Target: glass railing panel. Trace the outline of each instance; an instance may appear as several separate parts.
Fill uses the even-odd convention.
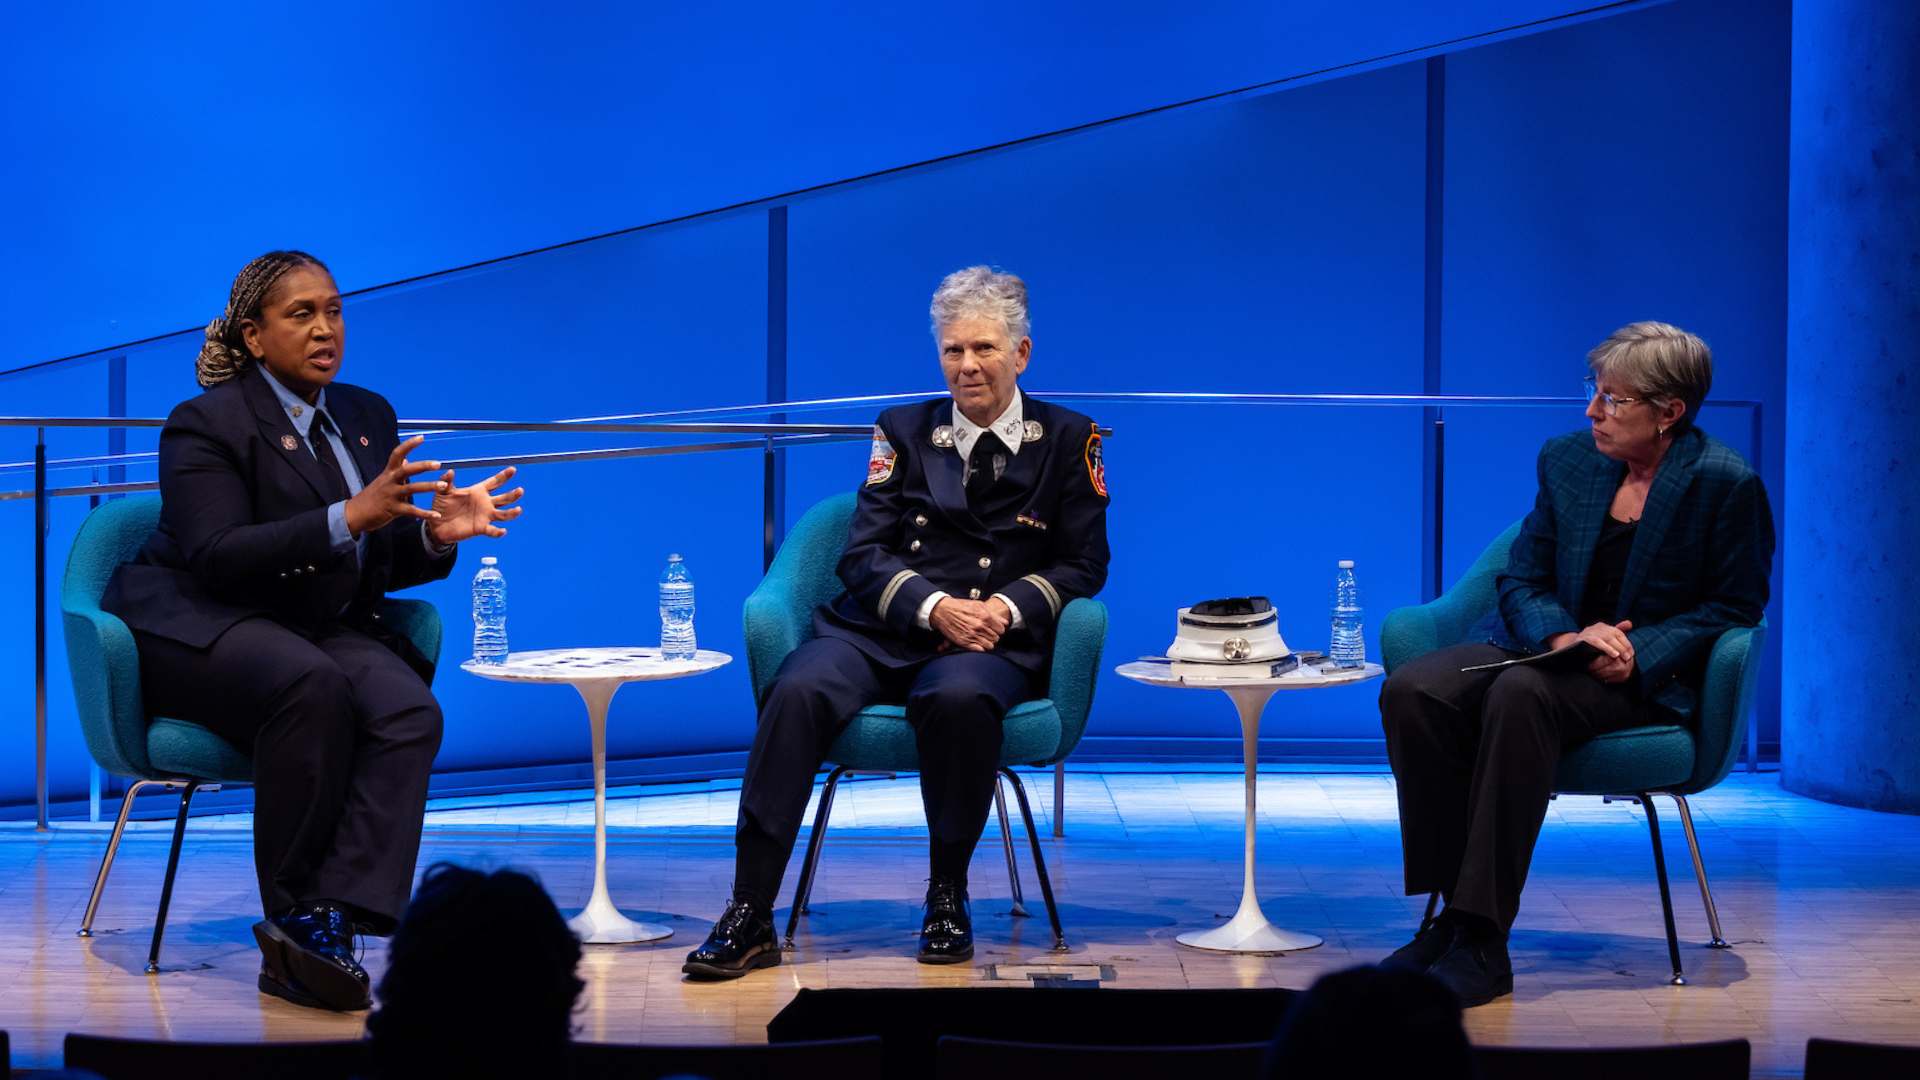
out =
[[[1026,385],[1057,390],[1174,389],[1230,391],[1410,392],[1422,386],[1424,111],[1421,69],[1414,64],[1240,102],[1149,118],[1019,150],[1017,154],[969,159],[796,204],[790,213],[791,393],[798,397],[940,388],[925,315],[929,294],[942,275],[966,263],[989,262],[1021,274],[1030,284],[1036,346]]]

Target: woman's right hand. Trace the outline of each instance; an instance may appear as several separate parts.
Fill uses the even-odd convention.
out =
[[[417,506],[412,502],[413,495],[444,490],[444,481],[409,482],[411,477],[440,469],[439,461],[409,462],[405,456],[424,442],[424,435],[416,435],[401,443],[392,451],[382,472],[364,485],[361,491],[346,501],[345,513],[348,530],[357,538],[382,527],[399,517],[410,516],[434,521],[441,515]]]
[[[1628,619],[1617,624],[1598,622],[1576,633],[1568,632],[1557,635],[1547,641],[1550,650],[1557,650],[1578,641],[1585,641],[1600,653],[1589,665],[1588,671],[1603,682],[1615,683],[1624,681],[1634,670],[1634,650],[1631,640],[1626,636],[1634,624]]]

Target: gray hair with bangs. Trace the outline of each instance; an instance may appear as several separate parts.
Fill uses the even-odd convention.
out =
[[[1016,346],[1021,340],[1030,336],[1030,320],[1026,285],[1019,276],[995,270],[985,265],[977,265],[947,274],[933,295],[930,310],[932,332],[937,338],[942,327],[958,318],[974,316],[998,319],[1005,326],[1010,344]]]
[[[1682,431],[1693,423],[1712,385],[1712,352],[1700,337],[1667,323],[1643,320],[1620,328],[1588,353],[1588,365],[1596,379],[1604,378],[1629,388],[1629,394],[1641,396],[1657,406],[1676,399],[1686,403],[1686,411],[1673,427]]]

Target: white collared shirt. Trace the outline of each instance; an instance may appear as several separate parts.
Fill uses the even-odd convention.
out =
[[[1024,421],[1021,396],[1017,391],[1008,406],[997,419],[985,427],[975,424],[963,414],[956,404],[951,409],[954,431],[954,447],[963,461],[969,459],[976,440],[984,432],[991,431],[1003,442],[1011,455],[1017,455],[1024,440]]]

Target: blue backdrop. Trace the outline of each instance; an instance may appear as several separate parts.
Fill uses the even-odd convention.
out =
[[[995,262],[1029,278],[1035,302],[1034,390],[1570,394],[1586,348],[1629,319],[1665,318],[1703,333],[1721,361],[1715,396],[1765,402],[1761,462],[1777,496],[1785,251],[1787,3],[1761,3],[1735,20],[1705,1],[1685,0],[1346,74],[985,154],[787,200],[785,273],[769,275],[769,214],[758,208],[541,253],[355,299],[346,379],[381,389],[404,415],[542,419],[765,401],[770,337],[782,342],[790,397],[939,389],[924,308],[939,275],[968,262]],[[1240,86],[1510,27],[1575,5],[1513,1],[1435,15],[1422,6],[1218,5],[1177,23],[1124,9],[1095,27],[1064,12],[1028,14],[1019,32],[850,13],[823,21],[771,15],[738,34],[711,15],[527,22],[506,14],[443,22],[379,13],[334,55],[340,76],[249,96],[250,69],[206,62],[178,22],[125,24],[96,53],[116,79],[83,85],[28,49],[7,74],[9,140],[43,139],[49,160],[7,182],[21,241],[4,256],[10,356],[38,361],[212,317],[238,264],[269,245],[303,245],[329,259],[348,290],[631,223],[863,173]],[[1291,644],[1323,648],[1334,560],[1356,558],[1370,620],[1421,597],[1422,418],[1419,410],[1129,405],[1090,409],[1118,432],[1108,448],[1114,550],[1112,659],[1163,649],[1177,603],[1244,590],[1272,594]],[[653,581],[668,551],[684,552],[699,583],[701,644],[739,653],[738,607],[760,572],[760,456],[750,453],[526,469],[529,514],[502,543],[515,648],[653,640]],[[1530,503],[1532,450],[1581,419],[1567,410],[1448,411],[1447,577]],[[655,773],[731,767],[753,725],[746,675],[739,665],[698,681],[628,689],[615,703],[609,751]],[[447,668],[437,687],[450,717],[441,770],[578,765],[586,747],[580,705],[564,691],[480,683]],[[30,507],[0,501],[1,610],[23,614],[0,626],[0,802],[31,798]],[[1225,703],[1108,680],[1101,685],[1086,754],[1236,756]],[[1272,751],[1332,759],[1381,757],[1372,693],[1353,689],[1278,703],[1267,730]],[[108,356],[0,377],[1,413],[96,413],[110,408]],[[159,415],[192,391],[192,334],[123,350],[128,414]],[[789,451],[786,516],[859,481],[864,446]],[[55,623],[50,769],[56,797],[84,793],[87,759],[75,729]],[[444,457],[624,444],[620,438],[438,437]],[[451,655],[463,655],[472,550],[453,580],[421,591],[447,616]],[[55,500],[53,587],[85,499]],[[1738,448],[1752,449],[1745,411],[1709,408],[1706,425]],[[52,457],[99,454],[105,434],[54,432]],[[1763,736],[1777,731],[1777,664],[1764,679]],[[0,431],[0,465],[29,456],[30,435]],[[25,39],[62,34],[56,15],[35,15]],[[770,285],[786,297],[786,321],[768,322]],[[865,422],[864,408],[818,419]]]

